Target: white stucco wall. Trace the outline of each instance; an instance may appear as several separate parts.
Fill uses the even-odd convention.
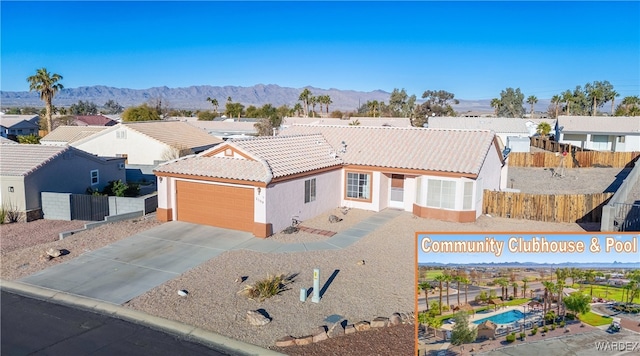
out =
[[[265,221],[272,224],[272,228],[274,233],[281,231],[291,225],[293,217],[301,221],[314,217],[328,210],[338,207],[340,203],[341,191],[342,170],[336,170],[328,172],[322,173],[297,179],[269,185],[264,193],[266,202],[265,213],[266,217]],[[304,204],[305,180],[316,178],[316,200],[308,203]],[[260,212],[256,210],[256,218],[260,218]],[[258,203],[254,208],[259,209]]]
[[[158,208],[164,209],[168,209],[173,208],[172,199],[173,201],[173,195],[174,190],[171,189],[172,184],[174,179],[169,177],[156,177],[156,182],[158,201]]]
[[[101,156],[109,156],[114,157],[118,154],[127,154],[127,164],[153,165],[157,161],[166,161],[169,146],[147,136],[125,127],[120,127],[112,130],[110,129],[98,136],[86,141],[80,141],[71,145],[87,152]],[[126,138],[117,138],[117,132],[126,131]]]
[[[416,191],[416,186],[417,182],[415,176],[405,176],[404,185],[404,211],[413,211],[413,204],[415,203]]]

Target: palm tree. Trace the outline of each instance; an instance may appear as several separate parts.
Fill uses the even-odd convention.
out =
[[[543,315],[546,315],[547,310],[551,308],[551,298],[553,295],[554,289],[555,287],[553,283],[549,281],[543,281],[542,283],[545,288],[544,291],[543,311]]]
[[[497,98],[493,98],[491,101],[491,108],[492,106],[495,110],[495,116],[497,117],[498,115],[499,109],[501,105],[501,100]]]
[[[302,101],[304,110],[304,116],[308,118],[309,102],[310,98],[312,94],[309,89],[305,88],[301,93],[298,100]]]
[[[452,280],[453,277],[452,276],[447,274],[446,276],[445,274],[446,292],[447,304],[448,308],[450,306],[449,295],[449,285]]]
[[[429,310],[429,306],[428,295],[429,291],[433,288],[429,282],[426,281],[419,284],[419,288],[424,292],[426,304],[427,306],[427,311]]]
[[[566,115],[570,115],[570,105],[573,100],[573,95],[571,91],[569,90],[568,90],[562,93],[562,100],[565,104],[566,102],[565,113]]]
[[[62,84],[57,83],[64,78],[58,74],[52,74],[48,72],[46,68],[41,68],[36,71],[36,74],[27,78],[30,85],[29,91],[38,91],[40,94],[40,99],[45,102],[46,110],[45,118],[46,116],[47,130],[49,131],[53,130],[52,111],[53,106],[52,103],[53,98],[56,93],[64,88]]]
[[[464,284],[465,288],[465,304],[468,304],[468,298],[467,300],[468,292],[468,286],[471,282],[470,279],[465,276],[461,276],[460,278],[460,282]]]
[[[518,283],[517,282],[513,282],[512,284],[514,296],[514,299],[517,298]]]
[[[554,95],[551,99],[551,103],[555,105],[555,118],[557,118],[559,113],[559,104],[560,104],[562,99],[561,99],[560,95]]]
[[[565,284],[565,280],[563,279],[558,279],[557,283],[556,284],[556,288],[558,295],[557,310],[557,314],[559,317],[560,313],[560,307],[562,303],[563,293],[564,288]]]
[[[296,103],[293,107],[293,112],[295,112],[297,116],[301,116],[300,115],[303,110],[303,108],[301,104],[300,103]]]
[[[531,117],[533,117],[534,110],[534,106],[538,101],[537,97],[533,95],[532,95],[527,98],[527,103],[531,105],[530,114]]]
[[[596,274],[595,270],[591,269],[590,269],[586,271],[584,276],[586,281],[591,284],[590,292],[590,296],[593,297],[593,283],[595,282],[595,278]]]
[[[438,275],[433,279],[439,283],[439,313],[441,316],[442,312],[442,286],[443,282],[448,278],[444,275]]]
[[[611,114],[613,117],[614,112],[615,100],[615,98],[620,96],[620,94],[614,90],[610,91],[609,95],[611,102]]]
[[[526,298],[527,283],[530,281],[526,277],[522,279],[523,284],[522,289],[522,296]]]
[[[318,101],[318,97],[314,96],[311,96],[309,99],[310,102],[312,107],[312,114],[314,118],[315,116],[315,106],[317,105]]]
[[[214,110],[217,114],[218,110],[218,106],[219,104],[217,99],[215,98],[206,97],[208,98],[206,100],[211,103],[214,107]]]
[[[595,116],[597,112],[597,105],[598,101],[604,101],[604,97],[605,93],[602,87],[596,83],[596,86],[589,83],[585,85],[585,91],[590,99],[592,99],[592,107],[591,116]]]
[[[329,105],[333,103],[329,95],[326,95],[325,98],[326,113],[329,114]]]

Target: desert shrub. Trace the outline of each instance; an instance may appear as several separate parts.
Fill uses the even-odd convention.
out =
[[[555,330],[556,328],[556,324],[555,323],[551,325],[551,330]]]
[[[561,321],[560,326],[561,328],[565,327],[566,324],[565,321]]]
[[[546,324],[543,328],[543,332],[545,332],[545,333],[549,331],[548,325],[547,327]]]
[[[534,327],[531,332],[531,334],[532,336],[537,334],[538,329],[536,328],[538,327]]]
[[[445,304],[442,308],[443,312],[448,312],[450,309],[450,307],[446,305]]]
[[[525,332],[520,332],[520,333],[519,335],[521,340],[524,340],[525,336]]]
[[[506,340],[509,344],[510,343],[514,342],[516,338],[515,333],[511,333],[506,336]]]
[[[207,111],[201,111],[203,112],[199,112],[197,115],[199,121],[213,121],[217,115],[215,113]]]
[[[0,208],[0,224],[9,223],[14,223],[20,221],[20,213],[17,208],[17,207],[10,203],[4,203]]]
[[[263,301],[268,298],[272,297],[286,290],[287,290],[287,285],[293,282],[293,276],[285,276],[283,273],[278,275],[268,275],[267,278],[257,281],[251,285],[247,285],[240,291],[237,293],[244,295],[248,298],[254,300]]]
[[[0,207],[0,224],[4,224],[7,218],[7,212],[4,207]]]
[[[124,183],[120,180],[115,181],[110,181],[105,187],[102,192],[102,194],[113,196],[122,197],[134,197],[138,196],[140,188],[139,184],[132,183],[130,184]]]

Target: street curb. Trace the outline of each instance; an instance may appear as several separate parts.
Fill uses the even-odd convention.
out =
[[[205,330],[179,322],[155,316],[139,311],[113,304],[32,285],[0,279],[0,289],[6,291],[25,296],[60,304],[76,307],[97,313],[128,321],[172,334],[181,336],[185,338],[202,344],[219,348],[223,352],[228,352],[234,355],[259,356],[279,356],[283,354],[254,345],[243,342]]]

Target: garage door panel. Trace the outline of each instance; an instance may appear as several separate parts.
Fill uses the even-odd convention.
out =
[[[177,220],[220,227],[245,231],[252,231],[254,219],[253,188],[246,188],[190,182],[178,181],[176,186],[177,194]]]

